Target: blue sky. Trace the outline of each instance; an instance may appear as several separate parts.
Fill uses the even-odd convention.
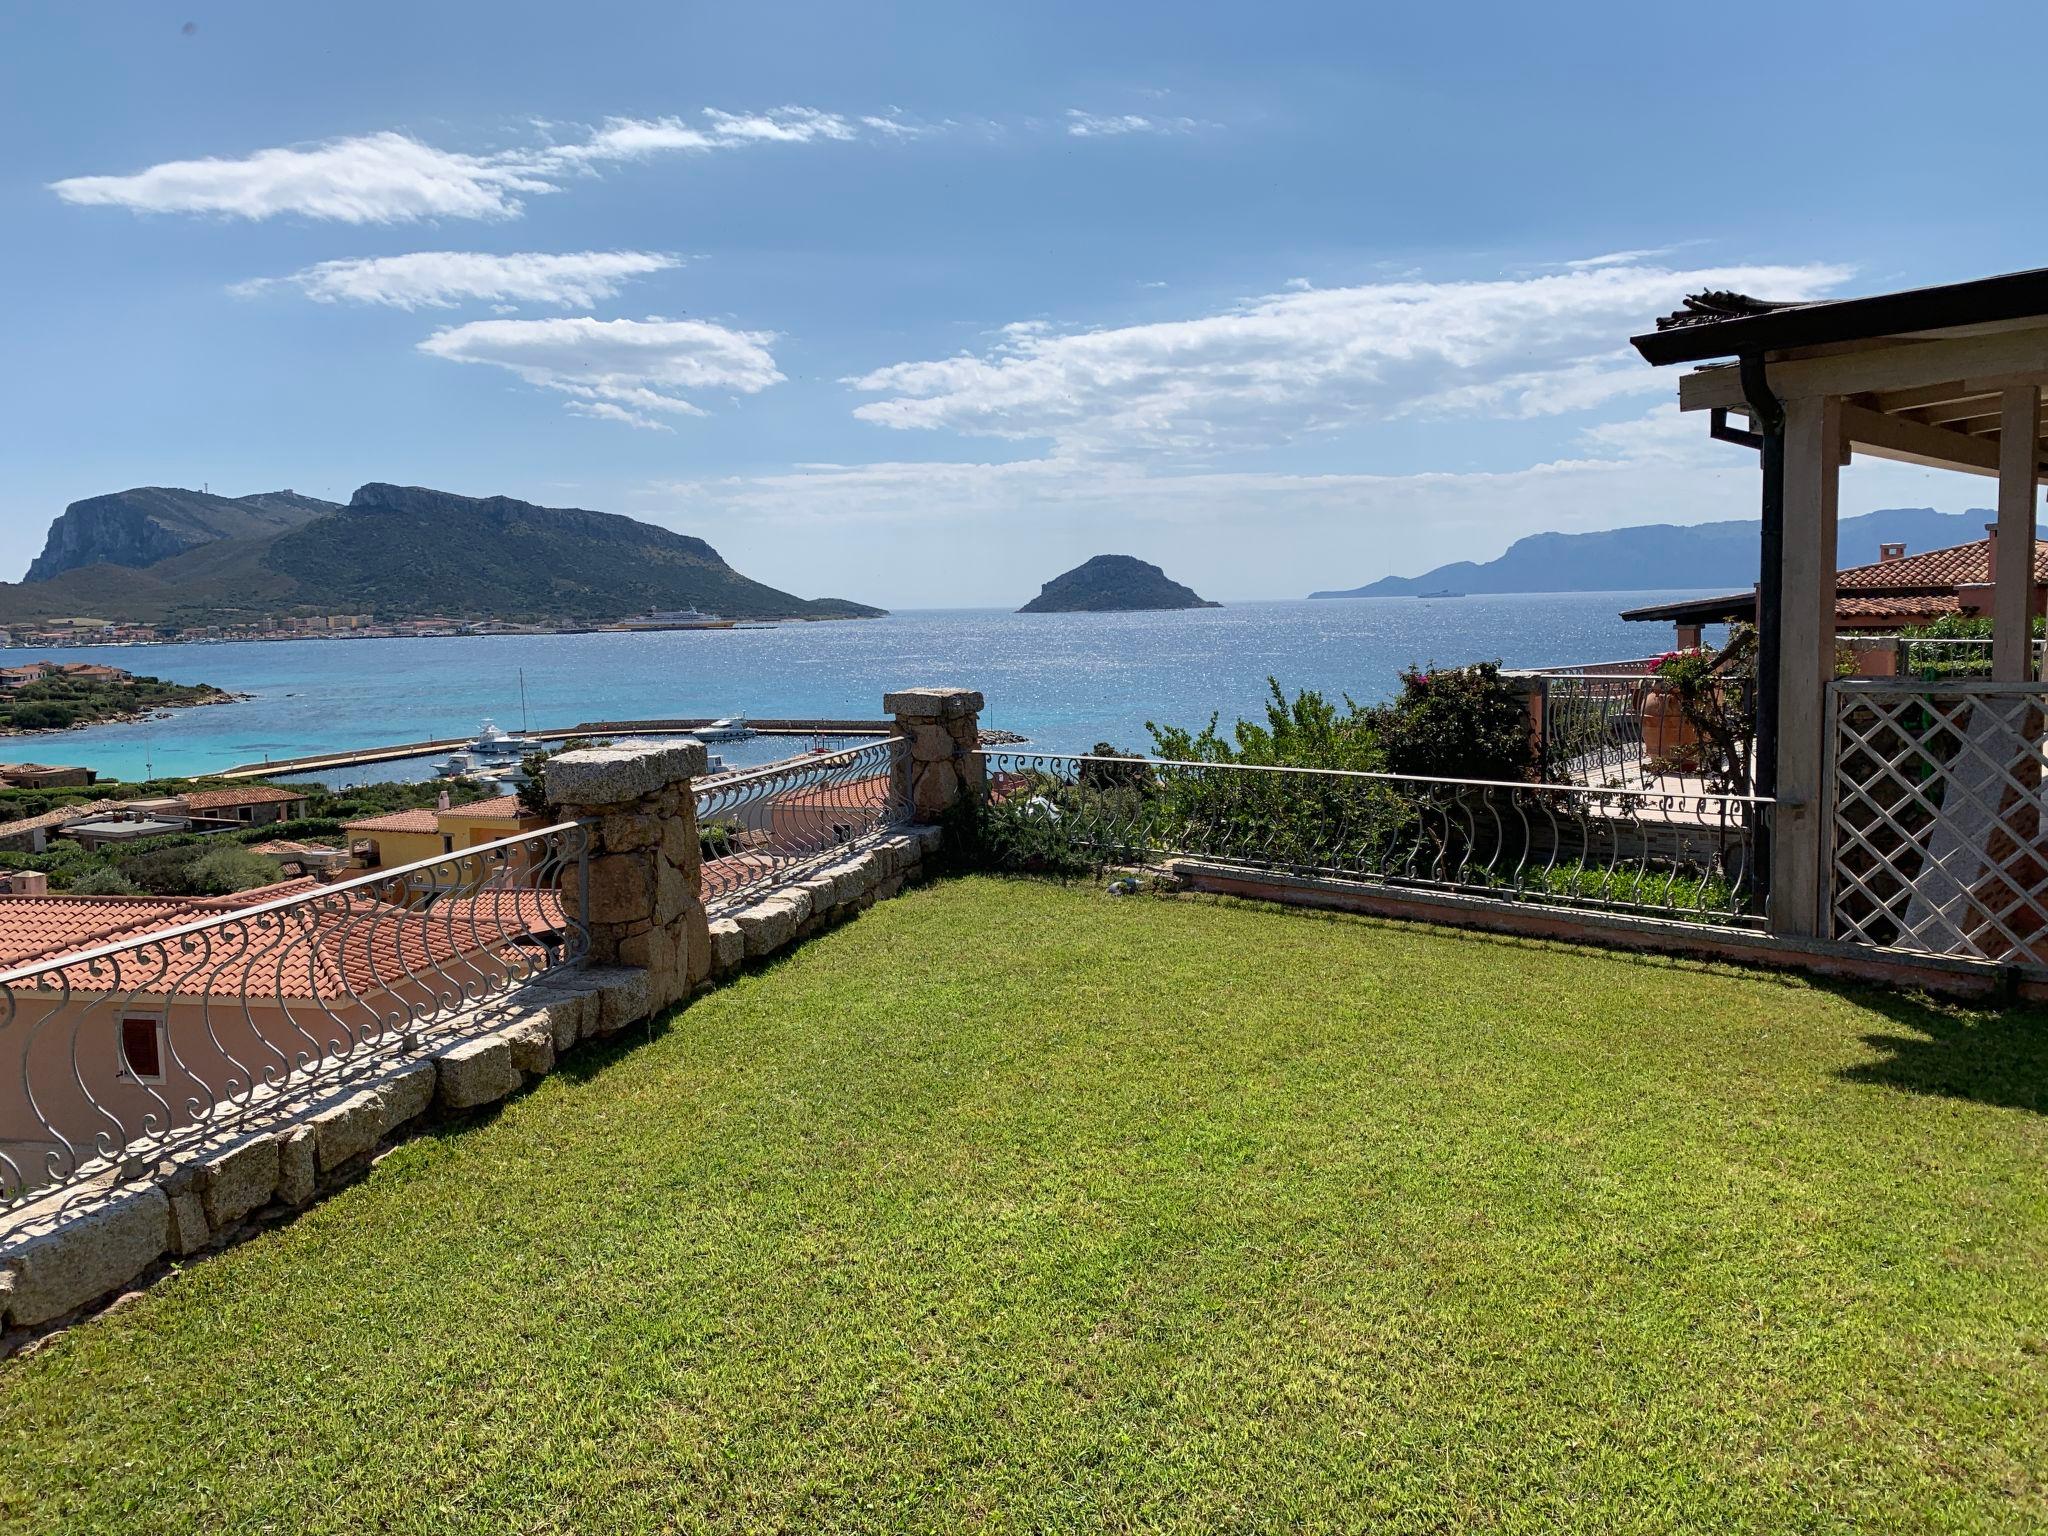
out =
[[[65,502],[141,483],[300,491],[339,499],[372,478],[624,512],[706,537],[748,574],[800,592],[907,606],[1017,603],[1092,552],[1133,552],[1217,597],[1285,596],[1498,551],[1521,533],[1753,514],[1754,463],[1669,410],[1676,378],[1632,361],[1625,335],[1708,281],[1786,297],[1887,289],[2043,264],[2039,216],[2004,147],[2033,142],[2044,12],[2025,5],[1859,6],[1780,4],[1759,23],[1683,7],[1063,5],[227,5],[13,6],[0,19],[0,269],[9,303],[0,571],[18,573]],[[1844,480],[1844,507],[1983,504],[1976,482],[1892,465],[1857,465]]]

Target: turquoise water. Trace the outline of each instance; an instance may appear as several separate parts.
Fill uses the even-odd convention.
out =
[[[571,725],[587,719],[735,714],[875,718],[886,689],[934,683],[979,687],[989,700],[984,723],[1017,731],[1050,748],[1083,748],[1103,739],[1132,750],[1147,745],[1146,720],[1198,725],[1218,711],[1226,722],[1261,708],[1267,677],[1372,701],[1390,695],[1405,664],[1495,659],[1528,667],[1653,654],[1671,644],[1667,626],[1622,623],[1618,609],[1683,594],[1647,592],[1266,602],[1183,612],[1097,615],[1033,615],[971,610],[908,612],[873,621],[783,625],[772,629],[403,640],[250,642],[66,651],[67,659],[98,659],[183,682],[205,682],[254,696],[239,703],[186,710],[142,725],[100,727],[23,741],[8,751],[46,761],[83,762],[113,776],[197,774],[250,761],[474,732],[483,716],[517,725],[521,671],[533,726]],[[786,749],[787,742],[725,751],[735,765]]]

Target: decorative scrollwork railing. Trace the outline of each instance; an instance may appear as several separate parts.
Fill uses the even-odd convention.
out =
[[[992,815],[1027,861],[1034,845],[1068,851],[1091,863],[1183,859],[1311,877],[1458,893],[1521,903],[1606,910],[1704,923],[1756,925],[1762,921],[1751,861],[1756,832],[1769,816],[1770,801],[1748,796],[1128,758],[984,751]]]
[[[903,820],[902,740],[892,739],[833,752],[817,753],[760,769],[737,772],[697,781],[696,814],[703,847],[702,897],[712,912],[743,903],[847,847],[860,844]]]
[[[47,906],[54,943],[83,920],[101,940],[0,972],[0,1212],[56,1188],[135,1168],[377,1069],[549,970],[577,964],[587,952],[585,829],[563,823],[328,885],[220,898],[8,898]]]

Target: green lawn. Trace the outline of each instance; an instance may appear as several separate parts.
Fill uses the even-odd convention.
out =
[[[403,1147],[350,1191],[0,1369],[0,1517],[9,1529],[81,1531],[1221,1530],[2040,1530],[2048,1520],[2048,1017],[1980,1014],[1753,974],[1273,909],[974,879],[912,893],[692,1006],[652,1040],[581,1057],[496,1116]]]

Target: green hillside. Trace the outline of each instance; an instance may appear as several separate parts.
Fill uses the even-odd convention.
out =
[[[249,514],[241,520],[201,507],[234,535],[189,542],[203,531],[170,498],[200,493],[131,492],[68,508],[37,566],[43,569],[86,550],[102,558],[18,584],[0,583],[0,627],[83,617],[179,626],[246,621],[269,615],[366,611],[383,618],[432,613],[456,618],[559,623],[605,623],[654,608],[698,608],[738,618],[825,618],[874,616],[882,610],[840,599],[807,600],[750,579],[730,567],[707,542],[618,515],[373,483],[358,490],[346,508],[292,497],[300,506],[274,504],[288,492],[221,503]],[[176,551],[139,564],[129,563],[155,544],[183,542]],[[115,508],[75,518],[80,509],[111,502]],[[153,506],[144,528],[129,514]]]

